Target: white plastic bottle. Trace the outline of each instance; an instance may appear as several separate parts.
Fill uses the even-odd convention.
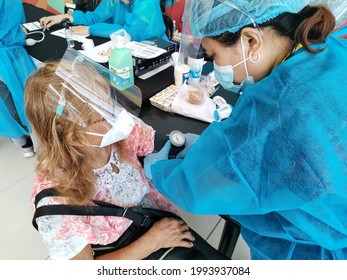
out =
[[[133,60],[131,50],[130,50],[124,46],[125,41],[122,38],[123,35],[116,34],[111,38],[115,45],[113,50],[109,59],[109,68],[113,75],[111,79],[112,84],[119,89],[122,90],[134,85]]]
[[[190,68],[188,84],[192,86],[197,87],[199,84],[201,78],[201,74],[204,62],[204,52],[201,46],[197,46],[191,45],[188,50],[188,65]]]
[[[201,73],[202,69],[199,63],[194,63],[190,66],[189,75],[188,84],[192,86],[197,87],[199,84],[201,77]]]

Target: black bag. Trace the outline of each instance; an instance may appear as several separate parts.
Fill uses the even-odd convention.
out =
[[[168,211],[147,208],[137,207],[123,208],[106,202],[95,200],[91,200],[98,206],[82,206],[66,204],[54,205],[47,205],[36,208],[38,203],[42,198],[49,196],[58,196],[57,192],[52,188],[41,191],[35,196],[35,212],[32,222],[37,231],[38,229],[36,222],[36,218],[48,215],[71,215],[94,216],[118,216],[126,218],[133,221],[133,222],[120,238],[111,244],[103,245],[91,245],[96,257],[122,248],[136,240],[145,233],[146,233],[153,224],[163,218],[168,217],[182,219],[176,215]],[[172,249],[163,248],[153,253],[145,259],[149,260],[165,259],[168,260],[231,260],[214,248],[198,234],[191,229],[189,229],[195,238],[194,244],[192,248],[176,247]]]

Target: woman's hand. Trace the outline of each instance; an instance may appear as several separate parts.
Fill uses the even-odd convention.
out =
[[[89,26],[73,26],[72,28],[71,26],[72,33],[75,35],[89,35]]]
[[[105,260],[113,260],[117,259],[122,260],[134,260],[143,259],[152,253],[162,248],[181,247],[191,248],[195,239],[191,233],[187,224],[183,220],[172,218],[164,218],[157,222],[141,237],[130,244],[118,250],[96,257],[96,259]],[[77,255],[72,259],[93,259],[92,249],[90,245],[88,245]]]
[[[73,20],[72,16],[64,14],[60,14],[58,15],[43,17],[39,20],[41,27],[45,28],[43,29],[48,29],[52,26],[56,24],[57,24],[61,23],[64,19],[68,18],[71,23],[73,22]]]
[[[193,246],[194,237],[191,233],[187,224],[183,221],[178,219],[172,218],[164,218],[157,222],[156,222],[146,234],[146,236],[154,246],[154,252],[162,248],[179,247],[184,247],[189,248]]]

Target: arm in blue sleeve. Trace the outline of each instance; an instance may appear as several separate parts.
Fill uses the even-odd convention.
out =
[[[98,23],[91,25],[89,28],[89,33],[93,36],[101,37],[105,38],[109,38],[110,36],[110,34],[123,28],[123,26],[118,24],[102,23]]]
[[[135,0],[130,12],[126,13],[124,21],[123,28],[130,34],[133,41],[139,41],[147,39],[154,37],[167,38],[165,34],[166,29],[163,21],[162,14],[159,4],[157,0],[138,1]]]
[[[318,197],[322,191],[321,177],[317,175],[317,168],[313,158],[318,161],[319,154],[313,156],[312,149],[305,155],[301,146],[308,139],[314,138],[317,143],[310,147],[318,147],[322,137],[311,137],[318,134],[315,130],[318,125],[307,123],[307,118],[309,114],[305,111],[301,114],[293,102],[286,101],[284,108],[278,106],[277,94],[285,93],[289,100],[298,88],[289,88],[287,81],[283,83],[274,76],[252,86],[253,91],[249,90],[246,94],[241,96],[230,118],[219,123],[215,122],[210,125],[193,145],[183,160],[161,161],[152,166],[152,178],[156,188],[176,204],[186,210],[194,213],[206,214],[254,215],[298,208]],[[300,115],[303,120],[301,125],[295,125]],[[284,111],[290,114],[285,117],[286,122],[282,123]],[[267,92],[266,98],[258,92]],[[277,93],[271,88],[276,85]]]
[[[118,1],[108,0],[104,0],[99,4],[95,10],[91,12],[89,11],[85,13],[81,11],[77,11],[77,10],[72,13],[73,20],[73,24],[75,25],[79,25],[90,26],[94,24],[104,22],[108,20],[112,19],[116,5],[119,5]]]
[[[153,37],[166,38],[165,33],[166,29],[162,17],[162,15],[159,4],[157,0],[152,0],[140,1],[134,0],[131,6],[121,4],[117,1],[105,0],[97,7],[96,11],[84,13],[80,11],[75,11],[72,15],[74,19],[73,25],[82,25],[89,26],[89,33],[94,36],[105,37],[109,37],[110,34],[122,28],[126,30],[130,35],[133,41],[139,41]]]
[[[218,123],[213,123],[209,127],[193,145],[184,160],[174,160],[160,161],[151,167],[152,176],[155,187],[167,197],[180,207],[190,212],[198,214],[228,214],[261,213],[265,212],[258,205],[257,196],[233,161],[226,141]]]

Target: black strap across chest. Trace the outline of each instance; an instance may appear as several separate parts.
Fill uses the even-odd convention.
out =
[[[38,226],[36,222],[36,219],[43,216],[52,215],[68,215],[91,216],[114,216],[123,217],[132,221],[140,226],[149,227],[154,223],[149,216],[141,212],[147,208],[135,207],[125,208],[109,203],[98,200],[91,200],[96,206],[84,206],[68,204],[64,204],[46,205],[37,207],[39,201],[45,197],[58,196],[60,195],[53,188],[49,188],[41,191],[36,195],[35,200],[35,211],[34,216],[32,222],[33,226],[38,230]],[[175,214],[168,212],[164,211],[168,217],[177,217]],[[156,211],[152,209],[148,209],[148,211]],[[162,212],[162,210],[157,210]]]

